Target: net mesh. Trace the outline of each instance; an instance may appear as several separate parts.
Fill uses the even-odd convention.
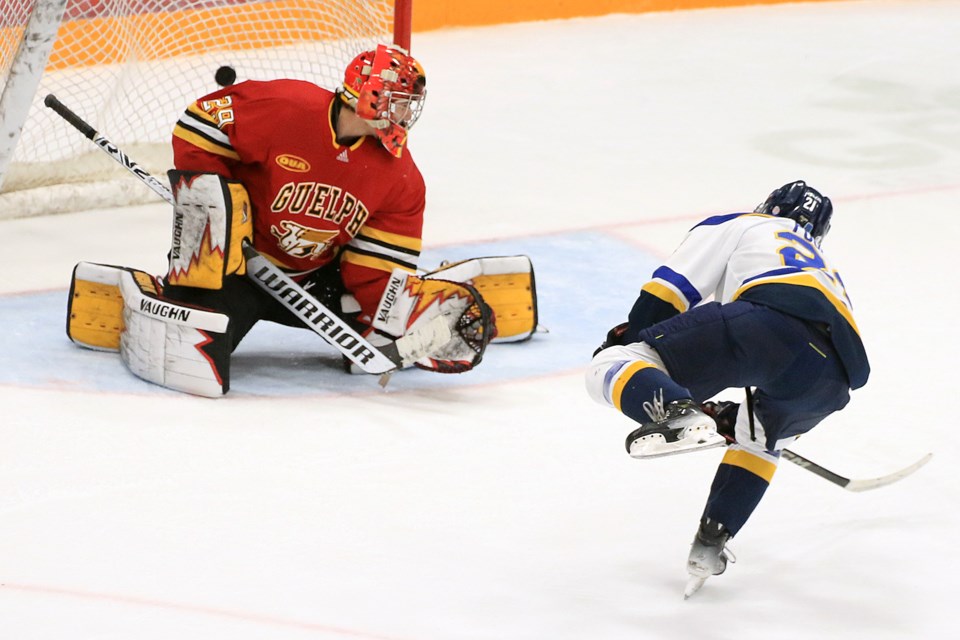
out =
[[[124,171],[42,103],[50,92],[151,172],[163,172],[171,166],[170,137],[174,122],[190,101],[219,88],[214,76],[221,65],[234,68],[237,81],[285,77],[307,80],[331,89],[339,84],[345,65],[361,50],[372,48],[376,42],[392,41],[394,0],[69,0],[53,49],[3,184],[3,194],[46,187],[46,197],[61,201],[75,199],[80,184],[114,180]],[[43,0],[0,0],[0,50],[4,83],[34,4]],[[143,186],[125,184],[120,189],[128,194],[106,205],[150,198]]]

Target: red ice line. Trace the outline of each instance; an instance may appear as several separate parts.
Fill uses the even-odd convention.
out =
[[[24,592],[81,599],[188,612],[202,615],[215,616],[273,626],[294,628],[303,630],[316,631],[367,640],[399,640],[398,638],[320,624],[286,619],[259,614],[156,600],[96,592],[90,592],[56,587],[11,583],[1,583],[0,590],[6,589]]]
[[[698,221],[713,215],[729,213],[737,208],[711,212],[705,211],[694,213],[673,215],[656,218],[647,218],[635,221],[622,221],[578,227],[556,228],[546,231],[525,235],[534,236],[543,236],[560,235],[577,232],[601,231],[617,231],[634,227],[690,220]],[[960,189],[960,184],[948,184],[927,187],[832,198],[833,202],[850,202],[888,198],[942,191],[950,191]],[[497,236],[488,238],[442,243],[435,246],[479,244],[514,239],[506,236]]]

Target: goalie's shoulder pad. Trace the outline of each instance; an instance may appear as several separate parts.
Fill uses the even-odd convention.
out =
[[[398,339],[398,346],[405,336],[414,336],[420,333],[436,334],[432,328],[440,317],[449,329],[449,340],[425,354],[417,354],[414,364],[418,367],[444,373],[457,373],[469,370],[480,362],[492,332],[491,314],[481,295],[471,285],[439,279],[424,279],[397,269],[392,273],[371,322],[373,328]]]
[[[493,342],[517,342],[530,339],[538,327],[538,314],[535,276],[531,259],[524,255],[473,258],[443,265],[438,269],[422,276],[427,279],[440,278],[466,284],[476,289],[493,312],[495,328]]]
[[[164,298],[158,281],[145,272],[124,267],[81,262],[74,269],[68,306],[67,335],[76,343],[87,348],[119,352],[124,363],[138,377],[171,389],[208,397],[218,397],[229,390],[229,342],[227,338],[229,320],[226,315]]]

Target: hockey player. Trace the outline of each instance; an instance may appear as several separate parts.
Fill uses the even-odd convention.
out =
[[[397,46],[380,45],[355,57],[346,68],[342,85],[336,92],[299,80],[248,81],[225,87],[192,103],[173,129],[174,168],[169,174],[175,205],[168,274],[158,283],[142,272],[82,263],[75,269],[68,335],[82,346],[119,350],[126,364],[138,376],[174,389],[213,397],[228,392],[229,356],[260,319],[300,327],[304,322],[266,290],[246,277],[245,243],[282,270],[337,316],[346,319],[372,343],[381,346],[441,317],[444,337],[409,364],[439,372],[462,372],[476,366],[494,332],[491,310],[471,283],[450,281],[452,273],[475,276],[483,272],[484,258],[464,268],[443,271],[428,279],[417,275],[425,204],[424,180],[407,147],[408,133],[421,115],[426,94],[425,72],[419,62]],[[124,322],[103,321],[101,284],[121,289]],[[492,270],[502,273],[505,267],[497,261]],[[533,297],[531,268],[529,292]]]
[[[843,282],[819,246],[831,225],[832,201],[800,180],[774,190],[754,212],[710,217],[692,228],[676,250],[643,287],[625,322],[612,329],[592,360],[585,378],[588,392],[599,403],[614,407],[641,425],[626,438],[626,450],[635,458],[657,457],[729,444],[712,484],[688,560],[689,580],[685,595],[692,595],[709,576],[723,573],[729,558],[724,545],[742,529],[769,486],[783,448],[849,402],[849,390],[864,386],[869,374],[869,365]],[[745,406],[727,402],[699,405],[726,389],[741,387],[748,390]]]

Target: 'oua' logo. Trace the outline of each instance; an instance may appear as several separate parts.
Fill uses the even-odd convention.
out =
[[[284,154],[277,156],[275,160],[277,164],[287,170],[300,173],[304,173],[310,171],[310,164],[305,160],[297,156],[290,154]]]

